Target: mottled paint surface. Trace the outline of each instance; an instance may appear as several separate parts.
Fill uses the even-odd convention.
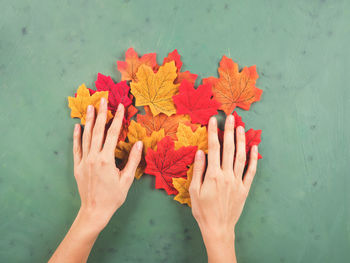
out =
[[[71,95],[83,81],[91,87],[99,71],[120,80],[115,61],[122,58],[126,49],[132,45],[139,53],[158,52],[158,63],[170,51],[177,47],[183,58],[185,69],[199,74],[201,78],[216,74],[217,64],[224,53],[243,66],[257,65],[259,75],[258,86],[265,91],[260,102],[254,104],[249,112],[239,111],[247,124],[247,128],[263,129],[263,140],[260,150],[264,158],[259,165],[259,170],[237,230],[237,251],[239,262],[350,262],[350,151],[349,125],[350,103],[349,70],[350,66],[350,0],[303,1],[256,0],[240,1],[155,1],[96,1],[40,1],[0,0],[0,262],[43,262],[47,260],[67,231],[79,207],[79,199],[72,171],[72,135],[74,120],[70,119],[66,96]],[[126,203],[101,234],[92,251],[89,262],[205,262],[206,257],[199,230],[189,208],[175,202],[163,192],[153,189],[154,181],[150,176],[146,176],[132,186]]]

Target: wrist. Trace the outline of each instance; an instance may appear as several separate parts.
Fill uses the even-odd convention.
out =
[[[201,229],[203,239],[207,252],[208,258],[208,262],[235,262],[235,235],[234,231],[219,231],[217,230],[213,231],[203,230]]]
[[[205,243],[206,242],[211,243],[230,244],[234,244],[235,238],[235,230],[233,227],[232,229],[227,227],[226,228],[222,228],[214,227],[216,228],[206,227],[201,227],[200,225],[200,229]]]
[[[95,212],[85,208],[81,207],[78,213],[75,221],[80,227],[85,229],[91,233],[94,233],[98,235],[105,227],[108,224],[109,220],[103,218]]]

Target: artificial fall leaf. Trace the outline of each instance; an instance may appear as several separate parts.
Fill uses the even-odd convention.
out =
[[[225,115],[231,114],[235,107],[239,107],[245,110],[249,110],[250,106],[253,102],[259,101],[263,91],[255,86],[258,75],[256,70],[256,66],[246,67],[245,66],[241,72],[239,72],[238,64],[232,61],[232,59],[223,56],[219,66],[218,70],[220,77],[218,78],[211,77],[203,79],[203,83],[209,83],[213,85],[213,89],[214,98],[221,103],[221,109],[227,114]]]
[[[148,149],[156,149],[158,143],[164,136],[164,131],[162,128],[161,130],[152,132],[151,136],[147,136],[146,129],[139,124],[132,120],[128,128],[127,139],[128,137],[128,142],[123,141],[119,141],[115,153],[116,158],[122,160],[121,164],[121,168],[124,167],[128,159],[130,151],[133,145],[138,141],[143,141],[143,150],[141,160],[136,172],[135,177],[138,179],[143,175],[146,164],[145,159],[146,152],[147,154]]]
[[[234,111],[233,114],[235,120],[234,125],[235,123],[235,128],[237,128],[239,126],[245,127],[245,123],[243,122],[241,117],[238,115],[236,111]]]
[[[180,123],[176,134],[178,140],[176,141],[175,142],[175,149],[178,149],[185,146],[197,146],[199,150],[203,150],[206,154],[208,151],[208,133],[206,127],[198,127],[194,132],[190,127]]]
[[[194,74],[189,71],[184,71],[186,72],[178,72],[178,76],[175,81],[175,83],[180,83],[184,80],[186,80],[193,84],[194,84],[197,78],[197,74]]]
[[[165,136],[170,136],[171,138],[175,140],[177,139],[176,134],[179,124],[182,123],[188,122],[189,120],[188,116],[184,115],[175,115],[168,116],[165,114],[161,113],[156,116],[153,116],[149,107],[145,105],[145,115],[142,115],[138,114],[137,117],[137,122],[141,124],[142,124],[142,126],[146,128],[147,134],[147,135],[151,135],[153,131],[158,131],[163,128],[165,133]]]
[[[250,152],[253,145],[259,145],[261,141],[261,130],[256,130],[250,129],[245,133],[246,141],[246,150],[247,160],[248,160],[250,156]],[[258,159],[261,159],[262,157],[259,152],[258,154]]]
[[[164,65],[169,62],[174,61],[175,63],[175,65],[178,71],[180,71],[183,63],[182,64],[181,57],[178,52],[176,48],[175,50],[167,54],[169,55],[163,59],[163,65]]]
[[[89,92],[90,95],[92,95],[97,91],[89,88],[87,88]],[[77,91],[74,95],[74,97],[77,97]]]
[[[168,195],[177,194],[177,191],[174,187],[172,183],[172,178],[185,177],[187,170],[187,166],[193,163],[194,156],[197,149],[196,146],[181,147],[178,151],[174,149],[174,143],[171,138],[168,136],[159,141],[157,147],[157,151],[152,150],[154,149],[149,149],[146,155],[146,161],[147,165],[145,171],[145,173],[156,176],[155,189],[164,189]]]
[[[191,123],[199,123],[203,125],[208,124],[209,118],[214,115],[218,114],[217,110],[220,106],[220,103],[213,99],[212,100],[213,93],[212,95],[211,85],[207,84],[199,85],[197,89],[195,89],[193,84],[185,80],[180,83],[179,89],[179,94],[172,97],[175,105],[177,114],[188,114],[191,118]]]
[[[188,71],[182,72],[180,71],[182,67],[182,64],[181,57],[178,52],[176,48],[174,51],[169,53],[167,57],[165,57],[163,61],[163,65],[171,61],[174,61],[177,69],[177,73],[178,75],[175,81],[176,84],[178,84],[182,82],[184,80],[186,80],[193,84],[194,84],[197,78],[197,74],[194,74]]]
[[[114,83],[114,82],[110,76],[106,76],[100,73],[98,73],[97,80],[95,81],[95,85],[97,89],[97,91],[108,91],[108,107],[112,112],[113,113],[115,112],[119,104],[121,103],[125,106],[123,107],[127,107],[132,104],[132,99],[130,99],[129,94],[130,87],[128,86],[126,81],[122,81],[118,83]]]
[[[108,99],[108,91],[97,92],[93,92],[95,93],[91,95],[88,89],[86,88],[85,84],[83,84],[78,88],[77,92],[76,97],[68,97],[69,108],[71,108],[71,117],[74,118],[80,118],[81,120],[81,124],[85,125],[86,119],[86,112],[88,105],[90,105],[94,106],[97,111],[99,109],[100,101],[103,96],[107,101]],[[107,123],[112,117],[112,113],[108,110],[107,119]]]
[[[173,178],[173,180],[172,182],[174,187],[178,192],[178,194],[174,197],[174,201],[175,200],[182,204],[187,204],[190,208],[191,206],[191,200],[189,192],[189,188],[192,180],[193,172],[193,165],[191,165],[187,172],[187,178]]]
[[[129,105],[125,110],[125,112],[121,129],[120,134],[118,140],[120,140],[124,141],[127,136],[128,128],[129,127],[131,118],[138,112],[138,109],[132,105]],[[130,95],[129,93],[129,97],[132,97],[131,93]]]
[[[136,106],[143,106],[147,105],[150,106],[151,111],[154,116],[158,115],[159,113],[163,113],[169,116],[176,113],[176,109],[172,100],[172,96],[178,92],[178,85],[174,84],[174,81],[177,75],[176,70],[175,63],[172,61],[160,67],[157,73],[154,73],[151,67],[145,65],[141,65],[138,70],[136,75],[137,75],[138,82],[131,82],[131,93],[135,96],[136,102]]]
[[[130,48],[126,51],[125,56],[125,61],[117,61],[117,67],[120,72],[122,76],[122,81],[127,80],[135,81],[138,79],[137,78],[136,74],[140,65],[146,65],[152,68],[152,69],[157,66],[156,57],[156,53],[152,53],[146,54],[144,55],[140,58],[133,48]]]
[[[191,127],[191,128],[194,133],[197,129],[198,128],[202,126],[199,124],[194,124],[189,121],[188,121],[184,123],[185,125]]]

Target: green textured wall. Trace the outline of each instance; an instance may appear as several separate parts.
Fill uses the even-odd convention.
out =
[[[183,57],[185,69],[199,74],[201,78],[216,74],[217,64],[224,53],[243,66],[257,65],[259,75],[258,86],[265,91],[260,102],[254,104],[249,112],[239,110],[249,128],[263,129],[263,140],[260,150],[264,158],[259,165],[259,170],[237,230],[237,252],[239,262],[350,262],[350,162],[349,139],[350,89],[349,85],[350,55],[350,0],[301,1],[259,0],[237,1],[140,1],[133,0],[119,1],[79,1],[0,0],[0,262],[44,262],[48,259],[67,231],[79,207],[79,199],[72,171],[72,133],[74,120],[70,119],[66,96],[73,94],[76,88],[83,82],[91,86],[99,71],[120,80],[115,61],[122,58],[127,48],[133,46],[139,53],[158,52],[158,62],[170,51],[177,48]],[[204,262],[206,257],[199,230],[189,208],[176,203],[162,191],[153,189],[154,179],[148,175],[132,185],[127,201],[100,236],[93,249],[89,262]]]

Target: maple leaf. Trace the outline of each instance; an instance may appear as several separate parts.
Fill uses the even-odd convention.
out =
[[[256,130],[250,129],[245,133],[246,141],[246,154],[247,158],[245,159],[249,160],[250,154],[251,149],[253,145],[259,145],[261,141],[261,135],[262,131],[260,130]],[[258,154],[258,159],[261,159],[262,157],[259,152]],[[248,161],[247,162],[248,164]]]
[[[108,91],[96,92],[93,93],[95,94],[90,95],[89,88],[88,90],[84,83],[78,89],[76,95],[76,97],[68,97],[69,108],[71,108],[71,117],[74,118],[80,118],[81,120],[81,124],[85,125],[86,119],[86,112],[88,105],[93,105],[98,112],[101,98],[104,97],[107,101],[108,99]],[[107,123],[112,118],[112,114],[108,109],[107,118]]]
[[[156,176],[155,189],[164,189],[167,193],[169,195],[178,193],[174,187],[172,183],[172,178],[185,177],[187,170],[187,166],[193,163],[194,157],[197,147],[195,146],[182,147],[178,150],[174,150],[174,143],[168,135],[158,142],[157,151],[149,149],[146,155],[146,161],[147,165],[145,171],[145,173]]]
[[[141,65],[138,70],[136,75],[137,75],[138,82],[131,82],[131,93],[135,96],[136,102],[136,106],[142,106],[149,105],[152,112],[154,116],[158,115],[159,113],[163,113],[169,116],[176,113],[176,109],[172,100],[172,96],[178,92],[178,85],[174,85],[174,81],[177,75],[176,70],[175,63],[172,61],[160,67],[157,73],[154,73],[151,67],[145,65]]]
[[[110,76],[106,76],[100,73],[98,73],[97,80],[95,81],[95,85],[97,89],[97,91],[109,91],[108,98],[108,107],[114,114],[120,102],[121,103],[125,106],[123,107],[127,107],[132,104],[132,99],[130,99],[129,94],[130,87],[128,86],[126,81],[123,81],[118,83],[114,83],[114,82]]]
[[[232,61],[232,59],[223,56],[219,66],[218,70],[220,77],[218,78],[211,77],[203,79],[203,83],[210,83],[213,85],[213,89],[214,98],[221,103],[221,109],[228,115],[233,111],[235,107],[239,107],[245,110],[249,110],[250,106],[253,102],[259,101],[263,91],[255,86],[258,75],[256,71],[256,66],[246,67],[245,66],[241,72],[239,72],[238,64]]]
[[[189,190],[190,185],[192,180],[193,172],[193,165],[191,165],[187,172],[187,178],[173,178],[172,181],[174,187],[178,192],[178,194],[174,197],[174,201],[175,200],[182,204],[187,204],[190,208],[191,206],[191,200]]]
[[[234,125],[235,123],[235,128],[237,128],[239,126],[245,127],[245,124],[242,120],[241,116],[238,115],[236,111],[234,111],[232,115],[234,116],[234,121],[235,119]]]
[[[141,160],[136,172],[135,177],[138,179],[143,175],[146,164],[145,159],[146,152],[147,154],[148,149],[156,149],[158,143],[164,136],[164,129],[157,131],[152,132],[151,136],[147,136],[146,129],[136,122],[132,120],[128,128],[127,139],[128,137],[128,142],[123,141],[119,141],[116,149],[115,154],[116,158],[121,160],[121,168],[124,167],[128,159],[130,151],[133,145],[138,141],[143,141],[143,150]]]
[[[138,112],[138,109],[132,105],[129,105],[125,110],[125,112],[121,129],[120,134],[118,140],[120,140],[124,141],[127,136],[128,128],[129,127],[131,118]],[[128,96],[131,97],[132,97],[132,95]]]
[[[204,125],[208,124],[209,118],[214,115],[218,113],[217,110],[221,104],[212,98],[211,84],[207,84],[199,85],[197,89],[194,89],[194,85],[185,80],[180,83],[179,89],[179,94],[172,97],[176,108],[177,114],[189,114],[193,123],[199,123]]]
[[[89,88],[87,88],[89,92],[90,95],[92,95],[97,91]],[[77,97],[77,91],[74,95],[74,97]]]
[[[178,139],[175,143],[175,149],[178,149],[185,146],[197,146],[199,150],[203,150],[206,154],[208,151],[208,133],[206,127],[198,127],[194,132],[190,127],[180,123],[176,135]]]
[[[170,116],[168,116],[165,114],[161,113],[156,116],[153,116],[148,106],[145,106],[145,115],[142,115],[138,114],[137,117],[137,122],[141,124],[142,124],[142,126],[146,128],[147,134],[147,135],[151,135],[152,131],[157,131],[163,128],[165,133],[165,136],[169,136],[173,139],[175,140],[177,139],[176,134],[179,123],[184,123],[189,121],[189,120],[188,116],[184,115],[179,115],[175,114]]]
[[[197,74],[194,74],[189,71],[184,71],[186,72],[178,72],[178,76],[175,81],[176,84],[180,83],[184,80],[186,80],[193,84],[194,84],[197,78]]]
[[[125,61],[117,61],[117,67],[120,72],[122,77],[122,81],[127,80],[135,81],[137,80],[137,76],[136,74],[140,65],[146,65],[152,68],[152,69],[157,66],[156,57],[156,53],[152,53],[146,54],[144,55],[140,58],[133,48],[130,48],[126,51],[125,56]]]
[[[180,72],[181,69],[183,64],[181,60],[181,57],[178,52],[176,48],[175,50],[169,53],[167,57],[165,57],[163,61],[163,65],[171,61],[174,61],[177,69],[177,73],[178,75],[176,79],[175,78],[175,83],[178,84],[182,82],[184,80],[186,80],[193,84],[194,84],[197,78],[197,74],[194,74],[188,71],[182,72]]]

